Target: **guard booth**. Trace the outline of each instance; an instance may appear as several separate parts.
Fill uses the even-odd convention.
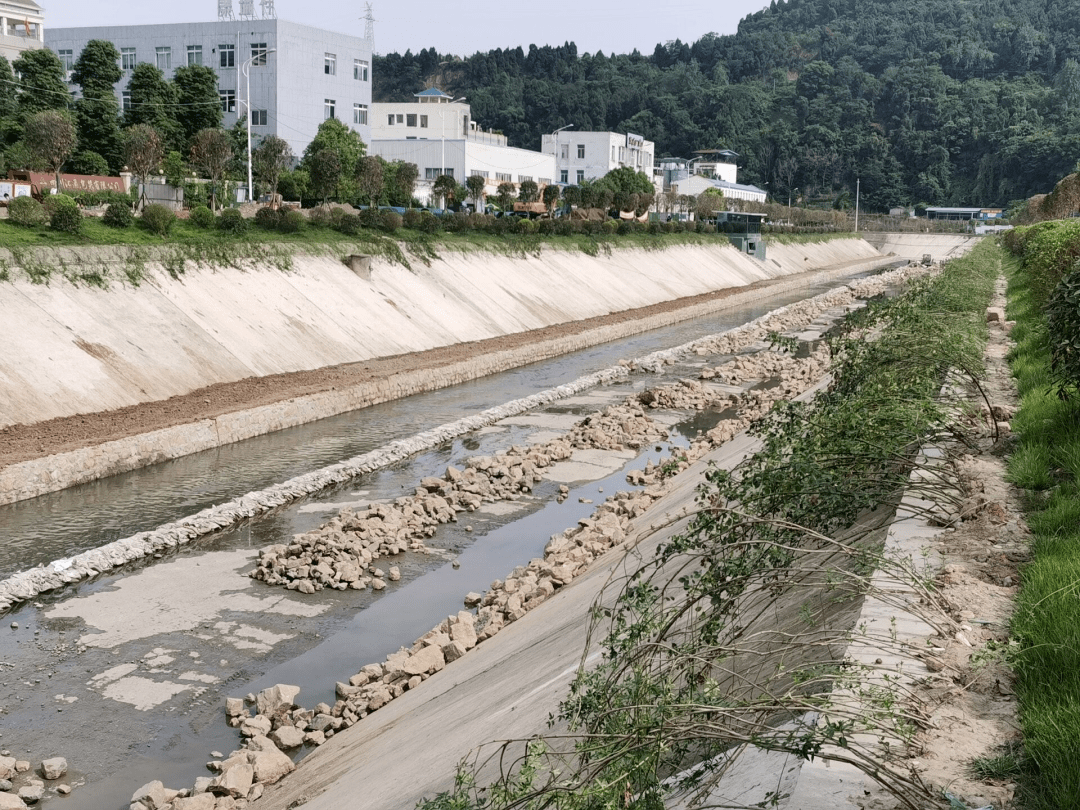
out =
[[[766,246],[761,234],[761,227],[767,216],[766,214],[729,211],[719,211],[715,213],[716,232],[726,234],[730,241],[736,248],[760,261],[766,261]]]

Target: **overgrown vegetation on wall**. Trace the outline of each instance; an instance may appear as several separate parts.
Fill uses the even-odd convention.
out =
[[[965,258],[951,262],[940,276],[917,283],[898,299],[876,302],[848,322],[846,331],[830,341],[836,363],[834,384],[809,404],[781,403],[753,429],[763,448],[732,472],[713,468],[698,493],[698,508],[688,526],[622,582],[612,607],[597,610],[593,632],[603,637],[601,663],[578,675],[554,723],[567,734],[493,746],[459,771],[454,789],[423,804],[426,810],[519,808],[662,808],[672,796],[704,793],[723,776],[744,744],[805,758],[850,762],[895,794],[907,808],[927,808],[943,803],[918,777],[895,768],[884,749],[906,745],[925,721],[887,674],[844,658],[849,644],[860,637],[853,618],[877,568],[910,584],[925,602],[928,621],[946,633],[951,620],[934,608],[934,593],[913,565],[881,554],[881,531],[908,482],[916,450],[949,424],[948,407],[936,397],[947,372],[980,373],[985,335],[984,314],[1000,264],[987,258],[992,246],[982,245]],[[494,784],[481,784],[477,769],[498,762],[504,776]]]

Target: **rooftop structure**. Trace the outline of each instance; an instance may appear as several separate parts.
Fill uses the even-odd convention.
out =
[[[12,62],[24,51],[44,47],[44,11],[34,0],[0,0],[0,55]]]
[[[755,186],[736,183],[695,174],[672,182],[670,188],[680,195],[697,196],[710,189],[715,189],[723,193],[724,197],[728,199],[737,199],[755,202],[765,202],[767,195],[766,191]]]
[[[69,71],[88,41],[96,39],[111,41],[120,53],[123,76],[114,89],[123,109],[130,107],[130,97],[126,92],[133,68],[140,62],[155,64],[169,79],[181,65],[205,65],[216,71],[224,127],[230,127],[250,113],[253,140],[272,134],[287,140],[295,155],[300,157],[323,121],[333,116],[358,132],[365,142],[370,140],[369,111],[371,100],[371,47],[368,40],[269,17],[254,18],[254,0],[241,2],[241,20],[223,19],[215,22],[49,29],[44,43],[56,52]],[[250,104],[244,72],[245,65],[250,75]],[[263,4],[263,14],[272,14],[272,5]]]

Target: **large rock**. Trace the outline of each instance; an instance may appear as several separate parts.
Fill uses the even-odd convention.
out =
[[[68,764],[65,758],[61,757],[55,757],[42,761],[40,769],[42,776],[48,780],[55,780],[60,778],[66,774],[68,769]]]
[[[292,707],[300,690],[299,686],[278,684],[258,693],[256,697],[256,713],[270,717],[282,706]]]
[[[167,806],[178,793],[178,791],[166,789],[160,781],[155,780],[139,788],[132,796],[131,804],[140,803],[149,810],[161,810]]]
[[[462,611],[458,613],[456,620],[450,623],[449,632],[450,637],[453,641],[460,642],[466,650],[472,649],[477,644],[477,637],[475,629],[475,620],[473,615],[467,611]]]
[[[269,734],[272,728],[272,723],[270,719],[260,713],[254,717],[245,719],[240,726],[240,733],[244,736],[250,737],[257,735],[265,736]]]
[[[270,738],[276,745],[282,749],[290,749],[300,746],[303,742],[304,732],[294,726],[283,726],[270,734]]]
[[[8,779],[15,775],[16,771],[16,760],[12,757],[4,757],[0,756],[0,779]]]
[[[247,714],[244,704],[244,700],[241,698],[227,698],[225,712],[227,717],[238,717]]]
[[[287,774],[295,770],[295,766],[290,757],[275,748],[251,752],[248,756],[253,769],[253,777],[255,782],[263,784],[272,784],[278,781]]]
[[[450,663],[464,656],[467,652],[463,644],[458,641],[452,641],[442,646],[441,649],[446,663]]]
[[[216,797],[209,793],[204,792],[188,798],[178,798],[173,801],[173,810],[215,810],[217,803]]]
[[[254,768],[249,764],[235,764],[211,782],[210,791],[218,795],[229,796],[236,798],[246,798],[254,781]]]
[[[10,793],[0,793],[0,810],[26,810],[27,804],[19,797]]]
[[[26,804],[33,805],[40,801],[44,797],[45,789],[42,783],[37,783],[21,787],[18,792],[18,798],[22,799]]]
[[[404,672],[410,675],[420,675],[441,670],[446,663],[441,649],[435,646],[427,646],[411,656],[404,662],[403,667]]]

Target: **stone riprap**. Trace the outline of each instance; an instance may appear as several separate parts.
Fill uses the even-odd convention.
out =
[[[537,409],[594,387],[625,378],[633,371],[661,370],[665,364],[701,350],[726,355],[768,338],[769,334],[802,327],[822,311],[880,293],[892,285],[926,272],[923,268],[907,267],[859,280],[807,300],[778,309],[736,329],[667,349],[585,376],[564,385],[522,398],[389,444],[375,450],[208,509],[150,531],[141,532],[69,558],[15,574],[0,582],[0,612],[43,593],[80,581],[153,554],[177,548],[197,538],[225,528],[331,486],[345,482],[511,416]]]

